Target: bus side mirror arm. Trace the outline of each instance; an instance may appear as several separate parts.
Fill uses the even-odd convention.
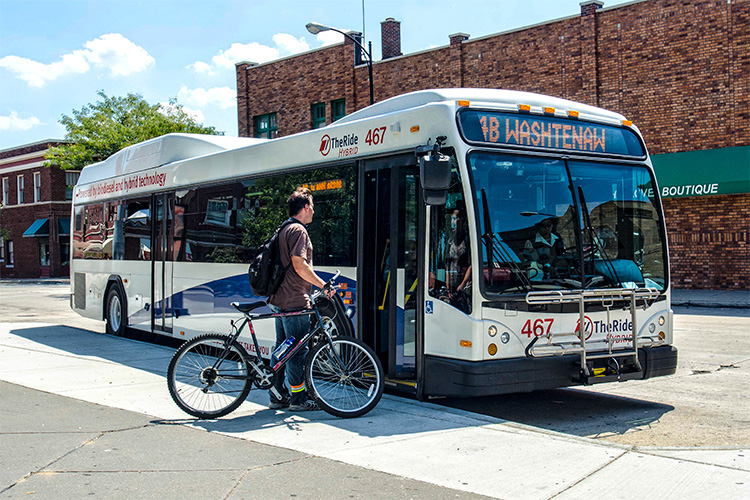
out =
[[[428,205],[444,205],[447,200],[447,193],[450,186],[452,165],[450,157],[440,153],[440,148],[445,138],[441,136],[437,138],[434,146],[418,148],[417,154],[422,153],[428,153],[420,156],[420,181],[422,189],[424,202]]]

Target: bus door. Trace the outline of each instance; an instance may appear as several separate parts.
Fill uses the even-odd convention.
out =
[[[154,215],[153,219],[152,284],[152,327],[153,331],[172,332],[173,309],[172,305],[173,285],[173,260],[172,255],[173,243],[174,199],[172,194],[155,194],[152,204]]]
[[[420,230],[424,207],[420,202],[418,169],[413,155],[365,162],[361,196],[361,245],[358,282],[364,285],[357,291],[361,302],[358,308],[358,331],[362,332],[363,338],[377,353],[390,379],[402,379],[397,384],[414,386],[418,353],[421,348],[421,301],[419,270],[423,261],[418,250],[424,246]],[[413,382],[403,382],[406,378]]]

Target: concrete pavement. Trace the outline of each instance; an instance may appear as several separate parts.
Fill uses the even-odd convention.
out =
[[[359,419],[341,420],[321,412],[296,414],[266,409],[267,395],[253,390],[249,399],[234,413],[214,422],[189,419],[170,401],[164,376],[173,349],[66,327],[40,324],[4,323],[0,325],[0,380],[46,393],[3,384],[0,411],[0,497],[27,498],[30,491],[39,499],[96,495],[111,498],[185,497],[192,498],[267,498],[296,496],[302,498],[473,498],[535,499],[596,497],[616,498],[750,499],[750,455],[744,449],[668,449],[621,446],[577,438],[434,405],[386,396],[374,411]]]

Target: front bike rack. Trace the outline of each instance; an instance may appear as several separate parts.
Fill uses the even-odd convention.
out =
[[[578,330],[573,332],[549,333],[534,338],[527,347],[525,351],[527,357],[534,358],[575,354],[580,354],[581,376],[584,382],[591,381],[592,377],[600,377],[598,373],[593,374],[588,361],[599,359],[607,359],[608,370],[616,375],[617,379],[621,379],[621,364],[617,358],[631,358],[638,374],[643,371],[638,355],[638,349],[644,347],[652,347],[666,344],[666,340],[657,335],[643,335],[639,337],[636,313],[639,301],[643,303],[644,310],[661,295],[655,288],[638,288],[634,289],[529,292],[525,297],[528,305],[578,304],[579,324]],[[614,337],[609,333],[605,339],[586,341],[585,304],[599,303],[607,310],[607,325],[610,325],[610,313],[616,302],[629,304],[632,325],[629,337],[620,338],[616,340],[629,340],[632,344],[630,348],[614,349]]]

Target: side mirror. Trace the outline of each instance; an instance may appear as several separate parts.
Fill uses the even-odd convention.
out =
[[[451,178],[451,171],[452,167],[450,157],[438,153],[437,155],[434,154],[422,156],[420,160],[420,180],[423,191],[424,202],[429,205],[445,205],[447,198],[447,192],[450,186]]]

